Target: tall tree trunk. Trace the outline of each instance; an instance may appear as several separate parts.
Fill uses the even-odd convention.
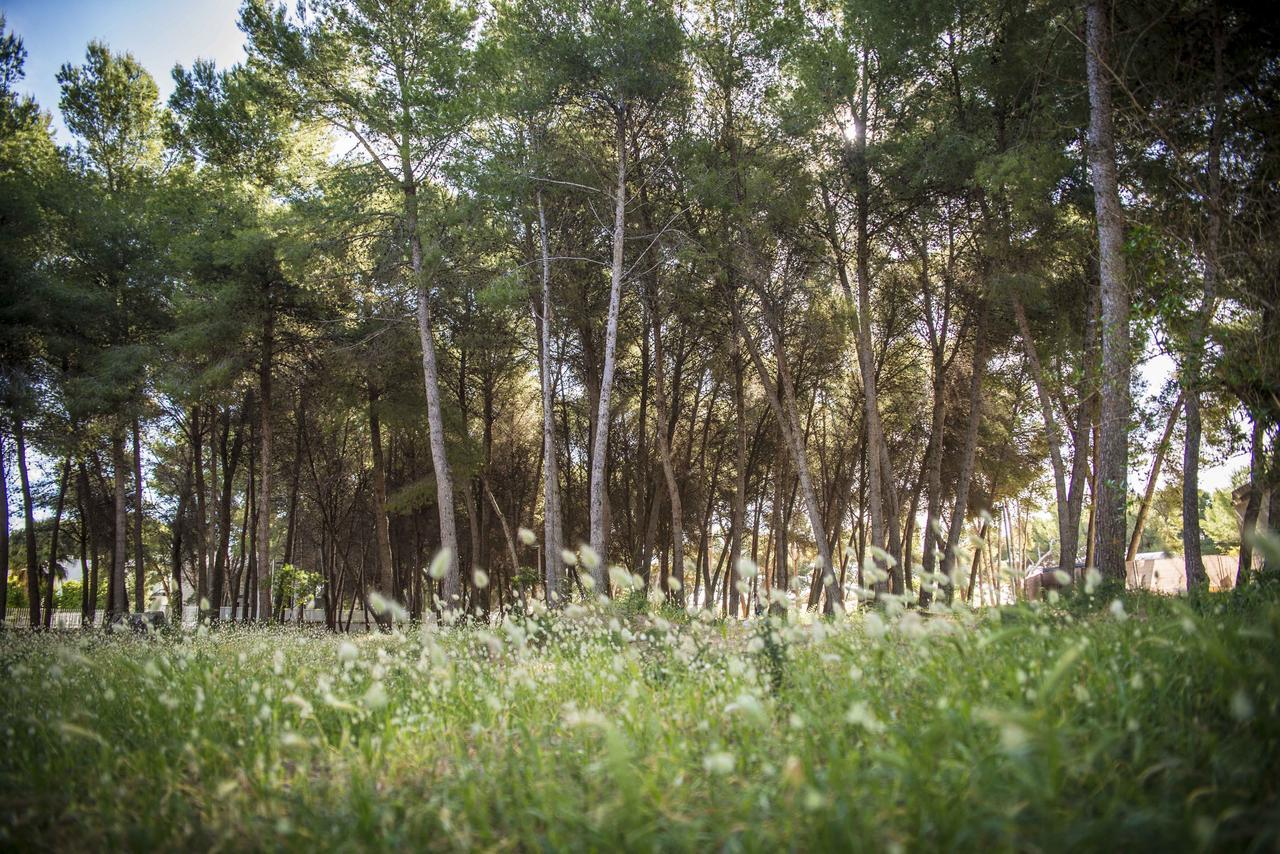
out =
[[[117,425],[111,435],[114,488],[114,537],[111,591],[107,617],[108,624],[128,613],[126,580],[127,530],[124,436],[122,427]]]
[[[734,300],[731,306],[735,322],[753,360],[795,468],[813,536],[819,555],[820,578],[827,594],[824,609],[830,613],[843,608],[843,594],[836,578],[820,509],[811,479],[795,405],[794,392],[781,339],[775,323],[767,322],[772,334],[779,377],[776,385],[763,361],[758,345],[745,327],[737,304]]]
[[[1090,466],[1093,417],[1097,400],[1097,365],[1100,300],[1096,289],[1092,289],[1088,306],[1083,355],[1083,375],[1072,438],[1073,457],[1068,492],[1068,524],[1061,551],[1070,555],[1074,566],[1078,549],[1080,520],[1087,487],[1091,495]],[[1091,555],[1093,546],[1093,513],[1090,509],[1087,552]]]
[[[196,599],[198,615],[202,620],[208,607],[209,589],[209,575],[208,552],[209,535],[207,509],[207,490],[204,473],[203,449],[203,422],[202,415],[203,407],[198,404],[193,407],[190,421],[191,427],[192,467],[195,480],[195,514],[194,530],[196,535]]]
[[[418,230],[418,200],[412,168],[406,152],[403,159],[405,226],[409,236],[411,256],[411,268],[417,292],[417,323],[421,347],[431,452],[436,488],[441,546],[447,557],[442,592],[446,610],[460,605],[461,587],[452,473],[447,457],[434,336],[432,328],[429,288],[425,278],[421,240]]]
[[[41,626],[40,596],[40,588],[39,584],[40,572],[33,503],[26,452],[25,425],[21,416],[14,418],[14,433],[23,501],[24,523],[24,534],[27,568],[27,584],[29,603],[29,625],[33,630]]]
[[[561,600],[565,582],[562,564],[562,530],[558,459],[555,439],[553,373],[551,342],[552,304],[549,240],[541,190],[536,195],[539,225],[539,248],[541,260],[541,312],[535,311],[539,334],[539,359],[542,412],[544,529],[544,583],[547,606],[555,607]],[[518,572],[518,565],[513,565],[513,572]]]
[[[264,322],[259,384],[258,463],[257,469],[256,536],[257,579],[259,599],[257,611],[262,621],[270,622],[272,615],[272,566],[270,560],[271,506],[273,414],[272,374],[273,370],[275,313],[269,305]],[[269,286],[266,296],[268,303],[271,298]]]
[[[49,565],[44,612],[44,627],[51,627],[54,608],[54,600],[58,566],[60,526],[63,513],[71,466],[71,457],[69,453],[64,460],[50,533]]]
[[[737,612],[739,595],[736,585],[736,567],[745,554],[743,549],[746,519],[747,463],[746,419],[744,386],[745,370],[742,353],[735,339],[735,350],[733,358],[734,378],[734,402],[736,414],[735,443],[735,478],[732,513],[729,567],[727,571],[728,585],[728,611],[733,614]]]
[[[190,503],[193,467],[188,460],[188,468],[184,475],[172,526],[171,570],[174,583],[171,610],[176,621],[181,625],[184,602],[183,587],[183,558],[186,547],[184,535]]]
[[[683,505],[666,428],[669,416],[669,409],[665,385],[665,355],[663,351],[661,324],[654,304],[649,310],[654,347],[655,403],[657,422],[656,437],[659,456],[667,488],[671,518],[672,568],[665,591],[669,601],[680,604],[685,601]]]
[[[1097,508],[1098,561],[1103,576],[1122,581],[1125,577],[1126,515],[1131,364],[1129,323],[1130,301],[1125,276],[1123,213],[1118,192],[1116,157],[1113,129],[1110,52],[1109,5],[1105,0],[1089,0],[1086,11],[1086,53],[1090,109],[1089,158],[1099,236],[1102,354],[1101,412]]]
[[[92,564],[81,569],[85,574],[82,601],[82,625],[93,625],[96,616],[99,575],[99,561],[97,527],[87,465],[83,457],[80,458],[77,485],[78,508],[83,536],[87,539],[87,546]]]
[[[593,572],[596,591],[608,595],[606,511],[607,497],[606,465],[608,436],[610,421],[610,401],[614,377],[624,253],[627,167],[626,145],[627,105],[623,103],[616,107],[615,143],[617,152],[617,172],[615,190],[615,218],[612,242],[611,285],[606,325],[604,359],[599,399],[595,420],[589,499],[590,545],[600,560]]]
[[[924,571],[919,598],[919,603],[922,608],[928,607],[932,601],[935,584],[933,579],[937,566],[938,548],[942,539],[938,532],[941,522],[942,492],[941,475],[945,437],[946,415],[945,380],[941,350],[934,353],[933,400],[929,444],[926,451],[928,474],[925,527],[922,533],[923,541],[922,567]]]
[[[368,414],[373,474],[373,488],[376,546],[377,589],[384,597],[394,597],[392,573],[393,569],[389,526],[386,508],[387,492],[385,467],[379,418],[377,410],[378,392],[371,381],[368,385]],[[391,623],[390,609],[383,609],[374,615],[378,625],[384,631],[390,629]]]
[[[7,616],[7,600],[10,565],[10,525],[9,518],[10,514],[4,437],[0,433],[0,498],[3,504],[3,519],[0,519],[0,584],[4,585],[0,589],[0,626],[3,626]]]
[[[983,304],[978,307],[978,319],[974,328],[974,350],[969,392],[969,411],[953,510],[941,563],[941,572],[952,580],[947,589],[948,604],[953,600],[957,580],[952,577],[956,556],[956,551],[967,515],[982,413],[982,390],[988,354],[986,328],[988,307],[983,299]]]
[[[1203,254],[1203,292],[1201,306],[1193,326],[1189,348],[1182,371],[1186,410],[1182,492],[1183,552],[1188,589],[1208,584],[1202,560],[1198,478],[1201,435],[1200,388],[1206,336],[1215,307],[1219,264],[1222,195],[1221,174],[1223,131],[1221,118],[1223,110],[1223,33],[1219,12],[1215,3],[1213,43],[1214,67],[1214,97],[1207,170],[1207,226]]]
[[[135,491],[134,536],[134,590],[135,610],[139,613],[144,612],[146,607],[145,596],[145,574],[143,528],[145,510],[144,501],[142,472],[140,419],[135,415],[132,426],[133,452],[133,475]]]
[[[1069,523],[1067,481],[1067,475],[1061,450],[1062,440],[1039,356],[1023,304],[1016,292],[1012,298],[1014,312],[1030,371],[1036,390],[1044,422],[1054,482],[1056,516],[1059,532],[1059,570],[1071,573],[1074,567],[1074,555],[1065,553],[1062,547],[1068,540],[1066,529]]]
[[[220,490],[217,523],[218,537],[212,575],[212,594],[210,607],[214,619],[219,620],[225,596],[230,559],[229,551],[232,522],[232,499],[235,473],[237,469],[243,445],[244,418],[251,405],[252,395],[250,391],[241,410],[240,420],[232,436],[229,409],[223,412],[219,449],[222,467],[222,482]],[[232,608],[236,606],[235,595],[237,585],[232,584]]]

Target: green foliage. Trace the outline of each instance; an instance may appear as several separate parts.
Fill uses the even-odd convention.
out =
[[[619,624],[614,612],[577,608],[496,625],[343,638],[281,629],[198,630],[168,638],[0,638],[0,667],[10,691],[0,725],[25,734],[0,756],[0,805],[14,818],[2,830],[9,846],[94,844],[207,848],[250,840],[269,848],[472,849],[515,843],[528,848],[827,850],[859,845],[957,850],[1099,848],[1271,847],[1280,833],[1273,805],[1280,753],[1280,603],[1273,588],[1257,585],[1238,594],[1203,594],[1189,603],[1150,595],[1104,599],[1086,608],[1017,607],[989,619],[970,613],[857,617],[775,626],[772,654],[756,630],[697,620],[682,626],[641,614]],[[785,656],[784,680],[771,675],[774,655]]]

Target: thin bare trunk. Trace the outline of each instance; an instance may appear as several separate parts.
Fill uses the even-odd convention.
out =
[[[1135,560],[1142,534],[1151,505],[1157,483],[1183,403],[1185,392],[1180,391],[1174,403],[1159,441],[1155,447],[1152,464],[1141,501],[1137,509],[1136,518],[1126,554],[1126,561]]]
[[[593,572],[596,591],[608,594],[606,519],[607,485],[606,476],[607,446],[610,418],[610,401],[614,376],[624,252],[627,162],[626,149],[626,122],[627,108],[624,102],[616,107],[616,127],[617,173],[615,191],[615,218],[613,231],[610,297],[606,325],[604,360],[598,405],[595,420],[589,499],[590,545],[600,559]]]
[[[551,333],[552,311],[550,254],[545,212],[540,189],[536,194],[539,222],[539,242],[542,274],[541,313],[538,319],[539,333],[539,358],[542,411],[544,521],[544,583],[547,605],[554,607],[559,603],[564,586],[564,575],[562,565],[562,529],[558,462],[555,436]],[[513,572],[518,572],[518,564],[513,564]]]

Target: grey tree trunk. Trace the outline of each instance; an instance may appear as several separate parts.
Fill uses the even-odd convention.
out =
[[[554,399],[551,340],[552,304],[549,241],[541,190],[536,193],[539,221],[539,241],[542,274],[541,315],[536,318],[539,328],[539,363],[542,406],[544,519],[544,584],[547,605],[553,607],[559,604],[564,586],[564,574],[562,564],[562,528],[558,460],[556,448],[554,414]]]
[[[0,596],[0,625],[3,625],[7,615],[7,596],[10,566],[10,525],[9,518],[10,514],[4,439],[0,433],[0,501],[3,505],[3,517],[0,521],[0,586],[6,595]]]
[[[390,533],[386,509],[387,490],[385,465],[379,417],[377,411],[378,391],[371,382],[368,388],[368,413],[372,463],[375,528],[377,544],[376,563],[378,591],[385,597],[393,598],[395,594],[393,587]],[[389,609],[383,609],[374,615],[378,624],[383,630],[389,630],[392,621]]]
[[[682,605],[684,601],[684,550],[683,505],[666,430],[669,414],[665,383],[665,356],[662,345],[662,329],[656,311],[650,310],[654,347],[655,404],[657,423],[656,436],[659,456],[668,492],[671,515],[672,557],[672,567],[666,591],[669,600]],[[676,581],[674,587],[670,582],[671,578]]]
[[[107,617],[108,623],[128,613],[128,606],[125,569],[127,552],[126,478],[125,469],[124,437],[122,429],[118,424],[111,434],[114,489],[114,537],[111,588]]]
[[[196,517],[194,526],[196,537],[196,597],[197,607],[201,618],[208,607],[209,587],[208,549],[209,533],[207,521],[207,496],[203,457],[203,429],[201,415],[203,407],[197,405],[192,409],[191,428],[192,465],[195,482],[195,509]]]
[[[794,390],[786,364],[785,354],[776,326],[770,324],[779,376],[779,382],[775,384],[762,358],[758,344],[746,329],[736,302],[731,307],[741,336],[746,344],[766,392],[766,396],[773,410],[796,473],[819,557],[820,578],[827,595],[825,611],[832,612],[843,608],[843,594],[836,578],[822,516],[812,482],[795,405]]]
[[[1062,547],[1068,540],[1066,529],[1069,523],[1067,477],[1061,450],[1062,438],[1045,381],[1042,367],[1022,301],[1015,292],[1012,301],[1016,320],[1037,394],[1045,427],[1054,481],[1056,514],[1059,531],[1059,570],[1070,573],[1074,566],[1074,554],[1067,555]]]
[[[1186,413],[1183,467],[1184,473],[1182,500],[1183,548],[1188,588],[1207,585],[1208,580],[1202,562],[1198,479],[1201,436],[1200,388],[1206,336],[1216,300],[1221,232],[1221,169],[1223,132],[1221,118],[1223,107],[1223,34],[1220,21],[1214,20],[1214,68],[1215,90],[1208,157],[1207,226],[1203,256],[1203,294],[1199,313],[1195,321],[1183,370],[1183,385],[1186,395]]]
[[[1090,109],[1089,158],[1099,235],[1102,353],[1100,440],[1098,451],[1096,517],[1098,563],[1103,576],[1121,581],[1125,578],[1126,516],[1131,361],[1129,324],[1130,302],[1125,275],[1123,214],[1118,193],[1111,88],[1109,9],[1105,0],[1089,0],[1086,11],[1086,53]]]
[[[258,596],[257,615],[262,622],[271,622],[273,618],[272,587],[272,567],[270,558],[272,459],[273,416],[272,377],[274,350],[274,312],[269,305],[264,323],[259,383],[260,388],[259,401],[257,494],[256,501],[256,548]],[[271,299],[268,288],[267,301]]]
[[[739,607],[739,593],[736,586],[736,565],[744,555],[743,547],[745,530],[747,476],[747,453],[744,381],[745,369],[740,350],[734,353],[734,399],[737,422],[736,431],[735,483],[734,488],[729,556],[730,562],[726,572],[727,594],[728,598],[727,613],[736,615]]]
[[[14,433],[23,502],[24,522],[24,538],[27,568],[27,585],[29,601],[29,626],[34,629],[40,626],[41,620],[39,579],[40,575],[33,502],[26,451],[25,426],[22,417],[15,417],[14,422]]]
[[[623,270],[627,166],[626,147],[626,103],[618,105],[616,112],[616,127],[617,173],[615,191],[615,218],[612,243],[611,286],[606,326],[604,360],[598,405],[595,421],[589,497],[590,545],[600,559],[593,571],[596,591],[608,595],[606,520],[606,472],[607,446],[610,418],[610,401],[615,369],[615,356]]]
[[[452,474],[447,458],[434,337],[431,320],[429,290],[424,279],[422,249],[418,228],[418,201],[410,163],[406,160],[404,164],[404,184],[405,224],[410,239],[411,265],[417,296],[416,316],[421,346],[431,452],[436,485],[441,545],[447,556],[442,592],[446,610],[459,607],[461,592]]]
[[[978,308],[979,316],[974,328],[974,353],[969,392],[970,408],[966,425],[965,440],[956,490],[955,502],[948,529],[946,544],[941,563],[941,572],[953,580],[947,587],[947,603],[953,602],[957,580],[952,577],[956,558],[956,551],[967,515],[970,491],[975,465],[977,443],[982,414],[982,389],[987,359],[987,342],[985,332],[987,308],[985,304]]]
[[[143,540],[144,506],[144,499],[142,471],[140,421],[135,415],[132,427],[133,451],[133,475],[135,490],[134,535],[134,608],[139,613],[145,612],[145,553]]]

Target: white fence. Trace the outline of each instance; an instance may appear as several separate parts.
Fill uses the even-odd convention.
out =
[[[64,629],[80,629],[84,623],[80,610],[55,610],[50,621],[50,627]],[[17,628],[28,628],[30,624],[30,615],[27,607],[17,608],[9,607],[7,611],[4,623],[6,627]],[[93,618],[92,625],[101,626],[105,614],[100,608]],[[42,622],[45,617],[42,611]]]

